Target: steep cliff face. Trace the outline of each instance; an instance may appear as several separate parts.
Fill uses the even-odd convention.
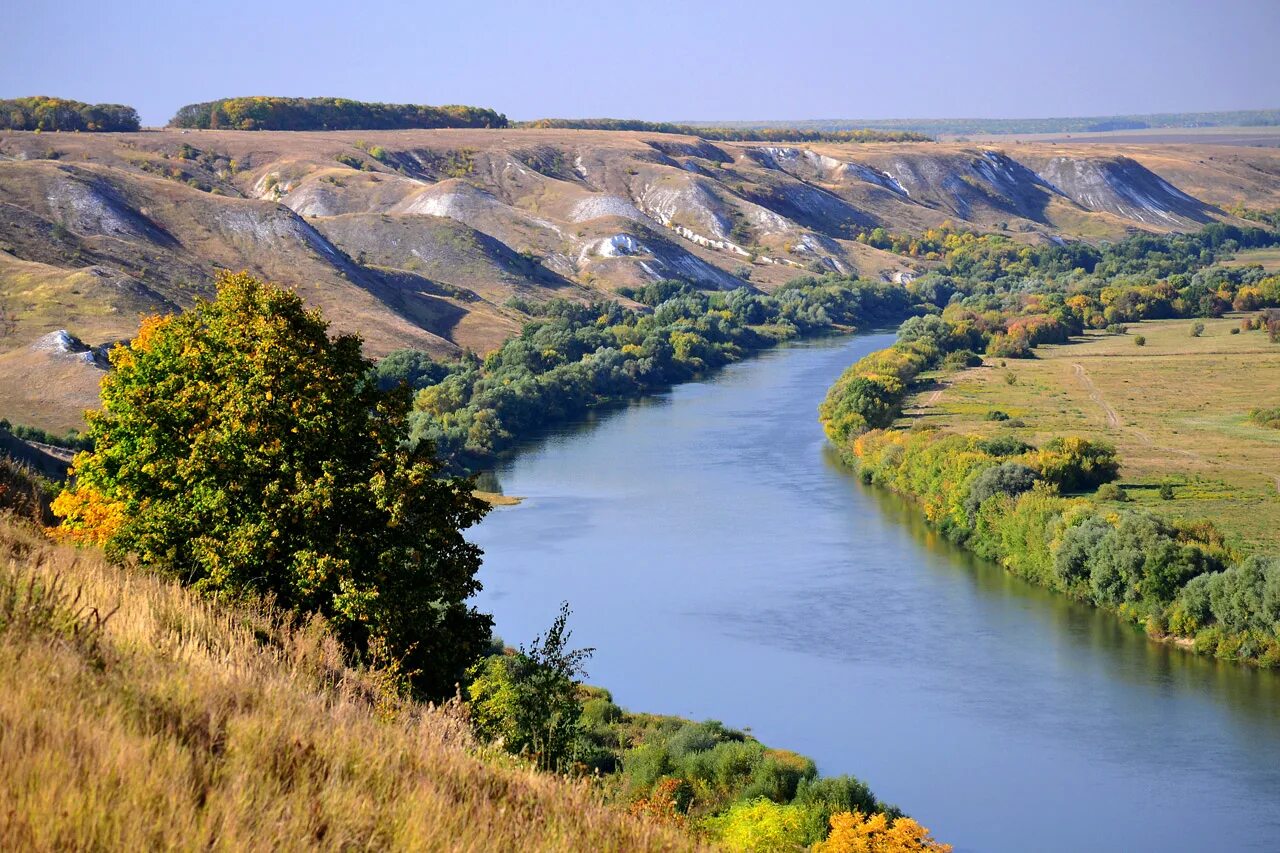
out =
[[[0,266],[0,295],[58,308],[67,316],[95,316],[93,329],[118,337],[133,331],[138,309],[173,310],[208,292],[216,268],[247,269],[292,286],[329,313],[339,329],[361,332],[374,354],[409,344],[444,353],[492,346],[521,322],[509,299],[597,298],[623,286],[674,276],[717,288],[777,286],[805,271],[838,271],[899,281],[917,271],[919,262],[858,244],[857,235],[876,226],[907,235],[946,222],[978,230],[998,229],[1026,241],[1120,235],[1131,229],[1189,229],[1225,214],[1199,197],[1221,185],[1214,198],[1280,205],[1280,150],[1217,148],[1211,155],[1187,146],[1112,149],[1021,144],[1005,148],[955,144],[780,145],[712,142],[692,137],[627,132],[454,130],[351,133],[164,132],[88,135],[0,135],[0,245],[13,262]],[[55,302],[19,285],[21,264],[43,265],[41,275],[60,281]],[[31,338],[71,323],[43,310],[23,334]]]
[[[1214,212],[1212,207],[1182,191],[1129,157],[1116,157],[1085,159],[1069,157],[1051,157],[1041,167],[1041,174],[1053,189],[1087,210],[1107,212],[1141,223],[1180,227],[1190,222],[1201,223],[1210,221]]]

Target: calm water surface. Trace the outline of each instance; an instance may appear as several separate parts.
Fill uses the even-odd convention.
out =
[[[853,773],[963,851],[1060,851],[1280,850],[1280,676],[1216,664],[1150,643],[1111,617],[1029,586],[939,540],[896,497],[858,483],[828,453],[814,410],[832,381],[852,360],[892,342],[891,335],[866,335],[778,349],[661,396],[592,418],[525,449],[496,473],[505,492],[526,497],[524,505],[496,510],[473,533],[486,555],[479,606],[495,614],[498,632],[510,643],[526,642],[549,625],[562,598],[573,606],[574,645],[598,647],[588,673],[625,707],[748,726],[763,742],[813,756],[824,774]]]

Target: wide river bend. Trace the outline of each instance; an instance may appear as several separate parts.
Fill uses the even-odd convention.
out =
[[[1280,675],[1217,663],[1152,643],[1114,618],[1028,585],[940,540],[901,499],[860,482],[832,458],[816,418],[816,406],[838,374],[858,357],[892,343],[892,334],[870,334],[781,347],[660,396],[592,416],[524,448],[496,471],[504,492],[526,498],[522,505],[496,509],[472,534],[486,552],[479,606],[495,615],[497,631],[509,644],[526,643],[549,625],[561,600],[571,602],[574,646],[596,646],[588,681],[608,687],[624,708],[721,721],[750,731],[765,743],[813,756],[824,774],[854,773],[961,851],[1080,851],[1280,850]]]

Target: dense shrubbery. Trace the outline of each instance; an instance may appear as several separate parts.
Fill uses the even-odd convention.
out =
[[[517,441],[602,403],[638,396],[706,372],[797,335],[818,333],[842,326],[898,320],[911,309],[911,296],[900,286],[835,277],[801,279],[768,296],[743,288],[728,292],[705,293],[680,282],[657,282],[629,294],[638,301],[653,306],[651,311],[632,311],[612,302],[589,304],[555,300],[539,305],[519,303],[517,307],[537,315],[517,336],[483,359],[469,358],[431,369],[424,355],[397,352],[379,364],[377,378],[385,387],[401,379],[417,390],[411,422],[412,440],[434,442],[439,454],[459,468],[476,467]]]
[[[133,107],[116,104],[89,104],[77,101],[43,96],[0,100],[0,130],[115,132],[136,131],[140,129],[139,115]]]
[[[490,109],[457,105],[438,106],[373,103],[336,98],[258,97],[229,98],[182,106],[168,124],[172,127],[210,129],[257,130],[355,130],[433,128],[505,128],[508,123],[505,116]]]
[[[896,419],[918,373],[943,364],[955,354],[968,366],[978,359],[971,350],[983,349],[992,357],[1025,357],[1037,344],[1062,342],[1079,329],[1079,321],[1069,310],[1046,314],[1013,315],[996,310],[979,313],[964,307],[961,300],[952,300],[940,315],[915,316],[902,323],[895,346],[870,354],[848,368],[831,388],[819,410],[827,435],[838,444],[870,429],[887,427]]]
[[[1114,478],[1118,464],[1112,448],[1075,437],[1058,438],[1037,450],[1011,438],[982,439],[935,430],[873,430],[841,445],[866,480],[917,499],[927,519],[952,539],[1024,579],[1117,612],[1158,636],[1167,633],[1194,638],[1196,647],[1226,657],[1256,661],[1267,666],[1280,665],[1280,559],[1251,558],[1238,564],[1215,529],[1208,523],[1168,523],[1142,510],[1107,511],[1090,498],[1068,496],[1096,488]],[[1117,500],[1115,490],[1098,490],[1096,500]]]
[[[820,411],[830,437],[838,443],[865,430],[890,425],[917,374],[926,369],[971,362],[974,351],[999,359],[1031,357],[1037,345],[1063,342],[1087,328],[1121,330],[1125,322],[1149,319],[1219,315],[1228,310],[1268,309],[1245,322],[1249,329],[1267,329],[1280,339],[1280,313],[1266,306],[1280,305],[1280,276],[1265,274],[1260,267],[1198,269],[1243,245],[1262,245],[1280,240],[1276,232],[1214,225],[1195,235],[1137,236],[1099,250],[1081,244],[1017,249],[1003,237],[943,232],[940,244],[951,263],[948,274],[929,273],[909,285],[914,301],[939,313],[914,317],[903,323],[895,347],[870,355],[849,368],[832,387]],[[973,260],[976,255],[1001,261],[989,268]],[[1165,281],[1151,278],[1176,269]],[[1019,278],[1033,272],[1048,278]],[[1145,337],[1138,335],[1134,344],[1145,345]]]
[[[1280,233],[1216,224],[1192,235],[1140,235],[1096,249],[1085,245],[1026,247],[1001,237],[937,230],[906,250],[946,260],[946,271],[923,276],[910,285],[918,300],[940,308],[939,314],[912,318],[902,325],[897,344],[854,363],[833,385],[819,411],[829,438],[853,459],[866,478],[918,499],[928,519],[951,537],[1027,579],[1124,614],[1156,633],[1195,637],[1196,647],[1224,656],[1280,665],[1280,627],[1262,594],[1247,593],[1273,583],[1272,563],[1229,566],[1233,559],[1212,527],[1182,528],[1136,510],[1105,516],[1093,500],[1066,496],[1096,489],[1117,475],[1114,450],[1076,437],[1059,438],[1036,450],[1009,436],[985,440],[941,432],[889,430],[918,373],[942,364],[951,353],[983,350],[992,358],[1025,357],[1039,344],[1061,342],[1087,328],[1122,330],[1124,322],[1163,318],[1217,316],[1228,310],[1264,310],[1243,322],[1245,329],[1279,329],[1280,278],[1255,267],[1228,269],[1208,266],[1242,248],[1277,244]],[[1265,425],[1278,421],[1274,410],[1257,410],[1250,419]],[[1095,499],[1123,503],[1126,494],[1112,486]],[[1167,483],[1160,495],[1175,497]],[[865,239],[893,241],[883,234]]]
[[[1249,418],[1252,422],[1258,425],[1274,429],[1280,429],[1280,407],[1267,409],[1265,408],[1254,409],[1250,411]]]
[[[543,119],[517,123],[518,127],[541,129],[575,129],[621,131],[637,131],[688,135],[716,141],[825,142],[917,142],[932,141],[931,136],[911,131],[894,131],[859,129],[849,130],[824,130],[774,127],[746,128],[689,125],[664,122],[605,118],[601,119]]]

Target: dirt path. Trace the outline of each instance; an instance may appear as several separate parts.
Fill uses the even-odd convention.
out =
[[[1252,468],[1219,462],[1213,462],[1192,451],[1156,444],[1149,434],[1131,425],[1125,425],[1114,410],[1106,401],[1082,365],[1074,362],[1072,367],[1077,378],[1092,400],[1103,410],[1108,427],[1113,429],[1124,428],[1139,439],[1144,445],[1202,463],[1210,467],[1220,467],[1250,473],[1258,473]],[[1280,491],[1280,476],[1273,476],[1273,481],[1278,493]]]
[[[1088,394],[1091,400],[1101,407],[1105,415],[1108,427],[1114,429],[1118,428],[1122,425],[1119,417],[1115,411],[1104,399],[1082,365],[1078,363],[1073,363],[1072,367],[1077,378]]]

